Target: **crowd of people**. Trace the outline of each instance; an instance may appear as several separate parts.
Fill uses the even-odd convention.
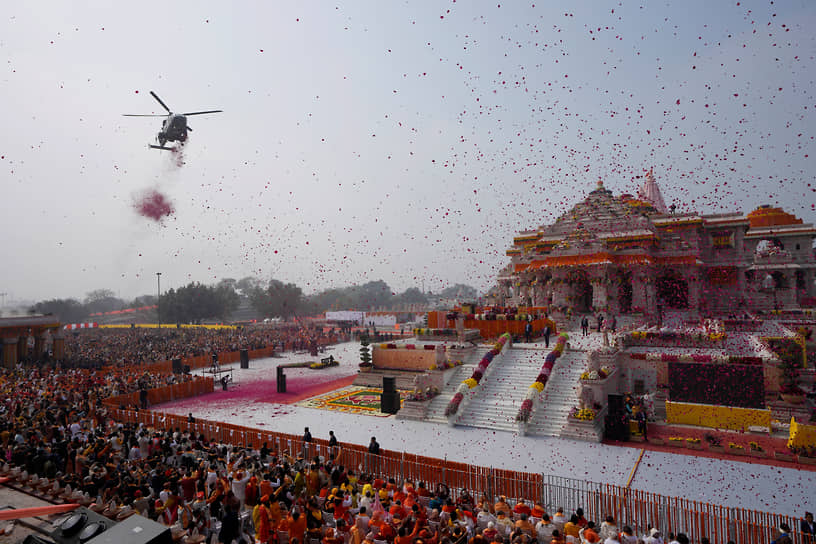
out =
[[[78,331],[65,336],[65,356],[61,363],[68,366],[87,368],[99,368],[110,365],[119,366],[137,365],[243,349],[258,349],[272,346],[279,352],[287,349],[304,350],[342,340],[334,330],[314,326],[294,325],[259,326],[231,328],[179,328],[153,329],[139,328],[93,329]]]
[[[685,544],[691,541],[685,534],[664,535],[654,526],[638,533],[609,516],[603,520],[588,520],[581,509],[548,511],[542,504],[482,496],[475,498],[465,490],[451,490],[441,484],[430,490],[423,482],[398,481],[380,473],[358,473],[356,468],[344,468],[342,448],[333,434],[323,456],[315,456],[310,432],[299,455],[293,457],[265,444],[257,450],[224,444],[183,429],[158,429],[113,421],[101,401],[115,395],[163,385],[175,377],[156,374],[133,376],[124,365],[101,371],[83,368],[21,366],[0,371],[0,411],[4,414],[0,439],[5,457],[4,473],[12,468],[53,481],[63,500],[77,501],[117,519],[140,514],[170,527],[187,542],[249,542],[285,544],[556,544],[571,542],[615,544]],[[197,337],[192,350],[239,345],[248,338],[205,333]],[[113,342],[103,359],[115,353],[126,333],[99,336],[95,346]],[[380,455],[379,446],[373,436],[368,455]],[[171,341],[158,339],[154,344],[170,350]],[[813,531],[812,516],[809,527],[803,524],[802,531]],[[786,535],[781,533],[775,543],[784,544]],[[146,339],[149,335],[138,332],[134,338]],[[86,347],[91,357],[102,356]],[[171,342],[183,342],[184,336],[177,336]],[[693,542],[706,543],[700,536]]]

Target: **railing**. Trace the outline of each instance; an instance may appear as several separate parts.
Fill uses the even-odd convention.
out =
[[[555,476],[486,467],[395,451],[381,451],[380,455],[370,454],[365,446],[345,443],[333,450],[325,439],[317,439],[305,444],[299,436],[227,423],[200,420],[190,423],[185,416],[151,411],[135,411],[114,409],[113,417],[123,422],[146,425],[165,430],[186,429],[217,441],[243,447],[259,448],[265,443],[273,451],[295,457],[311,458],[315,456],[334,458],[347,468],[385,478],[408,479],[425,482],[430,490],[441,484],[448,486],[455,497],[465,488],[476,497],[483,493],[490,497],[504,495],[508,498],[539,502],[551,513],[559,506],[569,510],[582,506],[588,519],[602,520],[611,514],[621,526],[624,522],[643,534],[650,526],[657,526],[665,535],[669,532],[684,532],[695,537],[708,536],[712,544],[725,544],[729,540],[747,543],[769,542],[775,538],[777,529],[782,522],[798,529],[798,519],[789,516],[741,508],[733,508],[618,486]],[[794,542],[802,542],[800,535],[794,533]]]
[[[214,391],[214,384],[213,377],[197,377],[182,383],[174,384],[153,388],[147,390],[148,398],[148,404],[151,406],[179,399],[193,397]],[[107,398],[103,400],[103,405],[114,408],[122,406],[128,407],[140,405],[139,391]]]

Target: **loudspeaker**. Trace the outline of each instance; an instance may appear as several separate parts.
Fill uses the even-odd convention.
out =
[[[608,394],[608,414],[616,414],[624,412],[624,399],[623,395],[617,394]]]
[[[44,539],[40,537],[33,534],[29,534],[31,535],[26,536],[22,543],[23,544],[52,544],[52,541]]]
[[[284,368],[279,366],[277,369],[277,374],[276,378],[277,390],[278,393],[286,393],[286,376],[284,373]]]
[[[624,441],[628,441],[630,437],[630,429],[628,419],[622,414],[607,414],[605,418],[605,438],[609,440]]]
[[[170,528],[138,515],[132,515],[84,544],[172,544],[173,542]]]
[[[172,372],[175,374],[182,374],[183,372],[182,360],[179,358],[177,358],[172,360]]]
[[[390,377],[384,376],[382,379],[382,385],[383,393],[392,393],[396,391],[396,377]]]
[[[381,406],[380,411],[384,413],[395,414],[400,410],[400,395],[395,391],[391,392],[383,392],[381,395]]]
[[[240,368],[244,369],[248,369],[249,367],[249,358],[248,349],[241,349],[240,352]]]
[[[190,365],[183,365],[183,373],[186,374],[190,374],[191,370],[191,369]]]
[[[65,515],[57,520],[53,523],[54,529],[49,536],[58,544],[75,544],[84,543],[92,539],[113,527],[117,523],[85,507],[80,507]]]

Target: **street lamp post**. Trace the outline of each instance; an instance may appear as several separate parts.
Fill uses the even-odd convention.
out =
[[[157,272],[157,313],[158,327],[160,330],[161,326],[160,301],[160,293],[161,291],[160,286],[160,282],[161,272]]]

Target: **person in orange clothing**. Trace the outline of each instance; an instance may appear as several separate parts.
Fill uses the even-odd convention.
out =
[[[597,544],[601,542],[599,534],[595,531],[595,523],[590,520],[585,528],[581,529],[580,534],[581,541],[586,543],[593,544]]]
[[[515,523],[515,528],[520,530],[529,536],[533,536],[535,533],[535,529],[533,524],[529,520],[529,516],[523,512],[520,517]]]
[[[288,517],[290,539],[297,538],[299,542],[303,543],[305,536],[307,525],[307,521],[305,516],[301,515],[299,511],[295,511]]]
[[[264,495],[257,506],[257,520],[256,539],[259,543],[264,544],[268,543],[274,531],[274,526],[271,522],[268,508],[270,499],[268,495]]]
[[[577,523],[580,528],[583,528],[587,526],[588,522],[589,521],[585,518],[583,509],[579,507],[580,508],[577,508],[575,513],[578,519]]]
[[[422,497],[429,497],[431,496],[431,492],[425,487],[425,483],[423,482],[419,482],[418,487],[416,491],[417,496]]]
[[[502,495],[499,499],[494,506],[494,512],[497,513],[500,511],[502,511],[509,515],[511,514],[511,509],[509,505],[506,501],[506,497]]]
[[[322,540],[322,544],[344,544],[344,539],[342,535],[336,535],[333,528],[330,527],[326,529],[326,533]]]
[[[580,528],[578,524],[578,515],[572,514],[568,522],[564,526],[564,530],[563,530],[565,537],[573,536],[579,542],[580,538],[579,531],[580,533]]]
[[[405,519],[407,513],[405,509],[402,505],[400,501],[395,501],[393,505],[390,507],[389,512],[392,518],[396,518],[401,520]]]
[[[565,543],[565,539],[563,534],[556,529],[556,530],[553,531],[552,535],[552,539],[550,544],[563,544]]]
[[[535,504],[531,512],[530,517],[535,518],[538,520],[541,520],[546,512],[543,506],[539,503],[535,503]]]
[[[267,495],[271,499],[273,495],[275,490],[272,484],[271,480],[269,480],[267,476],[258,483],[258,495],[261,496]]]
[[[412,531],[409,535],[405,524],[402,524],[398,530],[396,538],[394,540],[394,544],[412,544],[414,537],[416,537],[420,529],[420,523],[415,523]]]
[[[531,508],[523,501],[519,500],[513,509],[513,514],[526,514],[528,517],[531,513]]]

